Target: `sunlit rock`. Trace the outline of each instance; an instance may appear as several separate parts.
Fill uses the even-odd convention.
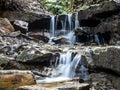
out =
[[[0,18],[0,34],[4,34],[9,33],[14,31],[14,28],[11,24],[7,18]]]

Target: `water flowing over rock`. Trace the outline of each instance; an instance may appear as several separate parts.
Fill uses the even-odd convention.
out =
[[[74,24],[73,23],[73,18],[72,20],[73,15],[72,14],[64,15],[60,16],[62,15],[58,16],[59,15],[55,16],[52,16],[50,22],[50,27],[51,39],[57,37],[58,36],[62,36],[67,39],[66,40],[65,42],[70,44],[74,44],[75,42],[74,28],[75,28],[79,27],[78,14],[79,13],[74,14],[76,15],[76,18]],[[61,28],[59,30],[58,26],[58,22],[59,23],[61,24]]]
[[[13,87],[18,87],[14,90],[34,90],[34,89],[38,90],[42,89],[49,90],[62,90],[60,89],[66,90],[70,89],[75,90],[93,90],[97,89],[106,90],[120,90],[120,61],[119,63],[120,57],[120,17],[120,8],[119,4],[112,1],[102,3],[97,5],[93,5],[89,7],[89,8],[85,10],[81,10],[72,14],[52,15],[48,14],[44,8],[41,12],[42,5],[40,5],[39,1],[35,0],[25,0],[26,2],[29,1],[29,2],[22,10],[14,9],[17,11],[9,11],[12,9],[5,11],[1,11],[0,14],[1,17],[7,17],[10,20],[0,18],[0,31],[8,31],[4,33],[0,33],[0,67],[3,71],[11,69],[16,69],[21,71],[19,72],[23,72],[26,70],[31,70],[30,73],[31,77],[27,76],[30,72],[21,75],[25,76],[23,82],[27,80],[27,78],[30,78],[34,81],[28,86],[24,86],[20,87],[13,85]],[[10,82],[17,83],[21,80],[21,76],[18,77],[11,81],[7,76],[0,74],[0,77],[5,77],[5,79],[1,79],[0,84],[6,79]],[[13,73],[7,73],[14,77],[17,73],[13,71]],[[20,85],[28,85],[28,82]],[[13,27],[8,20],[12,21]],[[35,83],[36,81],[38,83],[35,85],[30,85]],[[6,84],[3,85],[7,88]],[[14,0],[8,0],[9,2]],[[1,2],[0,4],[0,10],[1,8]],[[9,6],[9,3],[5,4]],[[112,44],[114,46],[108,46]]]
[[[43,80],[37,80],[37,83],[51,83],[58,82],[66,80],[70,80],[72,77],[73,79],[76,74],[75,72],[78,65],[78,63],[82,62],[81,61],[81,55],[80,54],[76,54],[73,58],[72,55],[73,57],[72,52],[68,52],[70,51],[66,52],[60,53],[60,57],[58,65],[52,73],[51,76],[51,78],[47,78]]]

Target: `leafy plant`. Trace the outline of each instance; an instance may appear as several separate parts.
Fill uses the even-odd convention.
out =
[[[84,5],[79,9],[84,10],[86,9],[90,7],[88,5]]]
[[[73,11],[74,1],[75,0],[42,0],[42,1],[45,6],[47,10],[52,11],[53,14],[58,14],[65,13],[69,13]]]

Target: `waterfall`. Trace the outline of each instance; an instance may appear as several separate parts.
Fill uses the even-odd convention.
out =
[[[100,45],[100,41],[98,35],[96,34],[94,35],[95,41],[98,45]]]
[[[68,18],[69,30],[70,32],[72,29],[72,14],[68,14]]]
[[[56,38],[57,36],[61,36],[67,39],[67,42],[66,43],[70,44],[74,44],[76,40],[73,29],[73,27],[72,14],[67,14],[64,19],[60,20],[62,27],[61,25],[61,30],[57,31],[58,22],[59,18],[59,15],[55,16],[51,16],[50,27],[50,32],[51,36],[50,34],[51,37],[49,43],[54,44],[50,42],[52,42],[52,39]],[[76,12],[75,15],[75,28],[78,28],[80,26],[79,23],[78,16],[78,12]]]
[[[73,77],[77,74],[75,72],[79,62],[81,61],[81,54],[76,54],[73,58],[72,55],[73,57],[72,52],[68,51],[67,52],[61,53],[60,52],[60,57],[58,66],[56,68],[52,73],[51,77],[49,78],[47,78],[43,80],[38,80],[37,83],[45,83],[58,82],[64,80],[68,80],[72,78],[75,78]]]
[[[65,35],[67,31],[67,15],[64,20],[61,21],[62,26],[61,33],[62,31],[64,36]]]
[[[50,25],[50,29],[51,37],[54,37],[55,35],[55,16],[51,16]]]
[[[74,44],[76,40],[76,38],[73,31],[71,31],[65,36],[68,40],[69,45],[70,44]]]
[[[53,73],[60,76],[60,77],[64,77],[73,78],[75,75],[75,71],[77,67],[79,62],[80,62],[81,58],[81,54],[76,54],[74,58],[72,56],[72,52],[69,52],[69,51],[65,53],[61,53],[60,56],[59,64],[56,69]],[[52,78],[54,76],[53,74]]]
[[[81,74],[81,78],[85,81],[89,79],[88,69],[83,65],[82,64],[80,68]]]
[[[80,27],[78,17],[78,12],[76,12],[75,15],[75,28],[76,28]]]

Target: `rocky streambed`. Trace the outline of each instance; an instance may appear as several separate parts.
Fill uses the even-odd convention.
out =
[[[48,77],[52,74],[56,75],[56,73],[52,71],[54,71],[54,70],[58,65],[60,53],[64,53],[69,51],[74,53],[72,54],[74,55],[78,53],[81,55],[82,55],[82,65],[84,65],[87,69],[88,70],[87,73],[90,79],[84,80],[84,76],[81,75],[80,66],[81,64],[79,63],[75,71],[76,75],[75,76],[76,78],[60,81],[58,79],[58,82],[39,84],[27,86],[26,85],[24,86],[15,88],[15,89],[20,90],[31,90],[52,89],[50,90],[62,89],[85,90],[89,90],[91,87],[91,90],[97,89],[108,90],[119,90],[119,77],[120,71],[119,73],[120,68],[119,63],[120,58],[119,60],[120,47],[118,46],[89,46],[69,45],[53,45],[55,46],[42,42],[37,42],[33,40],[24,40],[26,39],[23,36],[21,45],[18,41],[20,40],[21,42],[21,39],[17,38],[9,37],[9,39],[7,35],[7,37],[1,37],[2,42],[4,38],[4,40],[8,42],[13,42],[15,43],[11,45],[9,44],[5,45],[1,45],[1,57],[0,62],[1,70],[9,70],[11,71],[15,69],[20,70],[29,70],[32,74],[33,72],[33,70],[37,72],[37,74],[35,73],[33,74],[35,78],[31,78],[35,81],[45,79],[43,78]],[[28,42],[28,41],[29,41],[29,45]],[[16,51],[17,49],[17,53]]]
[[[120,42],[120,27],[119,29],[120,9],[119,4],[112,1],[103,3],[104,4],[89,6],[91,7],[85,10],[81,10],[76,13],[66,15],[50,16],[50,13],[46,11],[43,7],[40,2],[31,0],[26,1],[27,4],[14,9],[13,10],[14,6],[9,10],[5,5],[11,5],[10,0],[9,3],[4,2],[4,6],[6,10],[2,10],[0,13],[0,90],[60,90],[116,90],[120,90]],[[52,19],[54,19],[54,23],[57,26],[50,28],[50,24]],[[73,30],[72,33],[68,33],[70,29]],[[74,41],[74,37],[76,37],[76,42]],[[51,34],[55,38],[51,38]],[[50,80],[54,78],[54,82]],[[66,75],[67,77],[62,78]],[[63,29],[65,27],[66,31]],[[58,35],[59,37],[54,36]],[[10,14],[8,17],[8,13]],[[65,19],[67,20],[65,23]],[[0,6],[1,9],[1,3]]]

